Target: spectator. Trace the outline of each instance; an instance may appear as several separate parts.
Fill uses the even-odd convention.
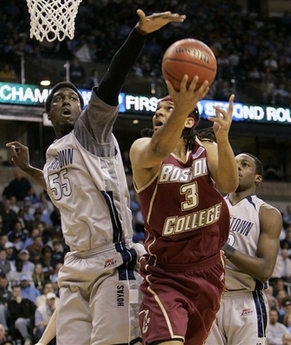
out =
[[[94,69],[91,71],[91,75],[87,78],[86,84],[86,88],[90,90],[94,87],[96,86],[97,88],[99,85],[99,75],[98,70]]]
[[[7,198],[11,196],[15,196],[17,200],[18,201],[22,202],[26,196],[28,196],[29,192],[31,188],[31,184],[29,180],[25,177],[24,177],[22,171],[17,169],[14,174],[14,178],[3,191],[3,195],[7,197]]]
[[[278,311],[275,309],[270,309],[269,314],[269,324],[267,337],[268,345],[283,345],[283,341],[282,341],[284,333],[285,334],[289,334],[289,332],[286,326],[279,322],[278,321]]]
[[[273,290],[273,286],[271,285],[270,284],[266,290],[265,288],[265,292],[269,307],[270,308],[277,309],[278,307],[278,302],[276,298],[274,297],[273,292],[274,292]]]
[[[32,245],[33,243],[33,238],[36,236],[40,236],[40,230],[38,228],[34,228],[30,231],[29,235],[26,239],[24,243],[24,248],[26,248]]]
[[[30,230],[32,227],[33,229],[33,223],[35,220],[34,214],[35,212],[35,208],[32,206],[30,201],[25,198],[25,199],[23,203],[23,220],[25,224],[26,228]]]
[[[53,286],[54,292],[55,292],[57,296],[59,296],[58,279],[58,274],[60,269],[63,265],[63,263],[57,263],[55,267],[54,273],[51,275],[50,276],[50,280]]]
[[[52,243],[53,245],[53,249],[51,261],[53,268],[59,262],[63,262],[65,254],[64,249],[60,240],[58,239],[54,239]]]
[[[24,248],[24,243],[21,238],[22,237],[20,233],[16,233],[11,239],[14,246],[18,252]]]
[[[23,228],[21,223],[18,219],[12,224],[12,228],[7,234],[9,241],[13,241],[14,238],[18,236],[20,237],[22,243],[24,244],[28,236],[28,232],[27,229]]]
[[[34,320],[34,316],[36,308],[33,302],[26,298],[22,298],[21,289],[19,285],[12,286],[12,296],[13,296],[12,300],[8,302],[8,310],[13,327],[20,333],[24,341],[24,345],[32,345],[31,332],[31,328]]]
[[[285,284],[284,280],[280,277],[281,278],[276,278],[273,283],[274,295],[276,298],[277,296],[279,292],[279,291],[286,290],[285,285]]]
[[[276,298],[278,302],[278,308],[277,310],[279,315],[279,319],[282,320],[283,320],[285,313],[285,309],[283,305],[283,300],[284,302],[287,297],[288,299],[288,295],[285,289],[284,289],[277,291],[277,294]]]
[[[279,313],[279,316],[278,321],[284,324],[284,320],[287,315],[291,314],[291,298],[289,295],[284,298],[283,298],[282,302],[283,312],[282,310],[280,315]]]
[[[0,246],[1,248],[5,248],[5,244],[9,241],[8,240],[7,234],[0,234]]]
[[[52,222],[50,218],[50,216],[52,212],[54,209],[54,207],[52,203],[47,195],[47,193],[43,192],[39,194],[39,202],[36,204],[35,205],[36,209],[40,211],[41,213],[39,220],[45,223],[46,225],[46,227],[51,226],[52,226]]]
[[[291,94],[287,87],[286,83],[282,82],[276,87],[275,88],[273,94],[273,101],[275,106],[282,107],[290,107],[291,103]]]
[[[6,275],[1,274],[3,275],[0,275],[0,325],[1,323],[4,327],[6,331],[8,331],[7,320],[7,307],[8,303],[12,298],[12,294],[9,288],[9,283]]]
[[[34,303],[35,303],[36,299],[40,294],[39,290],[38,289],[34,287],[31,276],[25,274],[20,277],[20,280],[21,294],[23,298],[26,298],[30,300]]]
[[[39,307],[46,304],[46,295],[49,293],[54,293],[55,295],[55,290],[53,285],[54,284],[50,282],[46,282],[43,289],[43,293],[39,296],[37,298],[35,302],[35,304],[38,308]],[[56,296],[55,300],[56,306],[57,306],[59,302],[59,298]]]
[[[291,205],[287,205],[286,209],[283,213],[283,224],[286,226],[291,225]],[[291,232],[291,228],[290,226],[290,230]]]
[[[42,257],[41,262],[43,267],[43,271],[45,280],[49,280],[50,275],[53,274],[54,270],[52,262],[53,252],[52,248],[50,246],[46,245],[43,248],[42,253]]]
[[[10,203],[10,204],[9,208],[15,212],[17,215],[18,213],[20,209],[20,208],[17,204],[17,200],[15,196],[13,195],[9,197]]]
[[[34,333],[36,341],[38,341],[41,337],[52,315],[56,308],[56,295],[52,292],[50,292],[46,294],[46,302],[45,304],[38,307],[35,312],[35,329]]]
[[[284,237],[281,241],[280,239],[280,248],[283,249],[287,249],[288,251],[288,255],[291,256],[291,224],[285,227],[285,239]]]
[[[34,263],[30,261],[30,255],[28,250],[26,249],[22,249],[19,253],[18,257],[19,257],[20,261],[21,259],[23,263],[23,267],[22,271],[29,274],[29,276],[32,276],[34,269],[35,265]]]
[[[273,273],[272,278],[281,278],[285,281],[290,283],[291,281],[291,260],[288,255],[288,249],[283,249],[282,248],[278,255]]]
[[[44,288],[45,280],[44,278],[43,267],[41,263],[36,263],[32,274],[32,278],[34,285],[39,291],[41,294]]]
[[[24,276],[24,272],[22,271],[23,267],[23,261],[18,258],[17,258],[15,262],[15,270],[11,270],[7,275],[8,281],[9,279],[10,286],[17,285],[21,284],[20,283],[20,279],[23,274]]]
[[[29,246],[26,248],[29,252],[31,260],[34,263],[40,262],[40,261],[42,258],[42,252],[43,246],[42,239],[40,235],[37,235],[33,237],[33,244]]]
[[[285,314],[284,319],[284,324],[288,329],[289,333],[291,333],[291,314],[289,313],[287,314]]]
[[[11,262],[7,259],[7,255],[6,250],[5,248],[0,248],[0,274],[8,274],[11,270]]]
[[[86,79],[86,73],[84,68],[80,62],[78,58],[74,57],[70,65],[69,71],[70,81],[71,82],[78,88],[83,88],[85,87]]]
[[[0,70],[0,81],[2,82],[15,83],[20,81],[15,71],[11,65],[8,64],[10,63],[4,63]]]
[[[291,345],[291,334],[285,333],[282,338],[282,345]]]
[[[12,341],[6,336],[7,330],[4,325],[0,323],[0,345],[13,345]]]
[[[28,227],[24,219],[24,212],[23,208],[20,208],[17,214],[18,220],[21,224],[22,228],[26,228],[29,229],[29,225]]]
[[[10,200],[4,197],[2,204],[0,207],[0,217],[2,220],[1,228],[1,232],[2,234],[6,234],[11,230],[13,225],[18,219],[17,215],[14,211],[10,209]]]
[[[4,247],[6,250],[6,256],[7,260],[11,261],[13,266],[15,267],[15,261],[17,256],[17,252],[16,248],[15,248],[13,243],[9,241],[7,241],[4,246]]]

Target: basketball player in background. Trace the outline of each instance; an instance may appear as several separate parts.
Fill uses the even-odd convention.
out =
[[[139,21],[115,56],[98,88],[93,88],[92,95],[87,108],[83,110],[83,100],[76,87],[68,82],[62,82],[54,86],[46,101],[46,110],[53,125],[57,140],[53,142],[46,152],[46,161],[43,171],[32,167],[29,162],[28,148],[17,141],[6,143],[11,150],[12,158],[15,164],[47,190],[51,199],[61,212],[62,228],[65,240],[70,249],[59,272],[60,301],[57,313],[52,320],[56,321],[44,335],[50,334],[45,342],[53,336],[56,324],[57,345],[77,344],[82,345],[104,345],[137,343],[140,335],[137,317],[139,304],[138,289],[141,278],[134,269],[138,259],[144,252],[143,245],[132,243],[132,222],[129,204],[129,194],[121,156],[118,144],[112,132],[118,111],[118,97],[127,75],[139,55],[147,36],[170,22],[184,22],[185,16],[168,12],[156,13],[146,17],[142,10],[137,10]]]
[[[134,184],[139,195],[147,236],[145,243],[148,254],[141,259],[141,273],[144,279],[141,288],[143,299],[140,311],[140,325],[144,344],[182,345],[203,345],[220,306],[220,299],[225,287],[224,280],[224,268],[221,249],[228,237],[230,221],[228,207],[219,191],[230,192],[237,188],[238,180],[235,158],[228,139],[232,116],[234,94],[230,97],[228,110],[215,107],[217,117],[211,118],[217,142],[195,138],[195,128],[199,120],[197,102],[205,96],[209,89],[207,80],[195,91],[198,80],[196,75],[187,88],[188,76],[184,76],[180,85],[180,91],[176,92],[167,80],[169,95],[160,100],[152,120],[153,130],[149,137],[140,138],[133,143],[130,152]]]
[[[230,233],[228,241],[223,248],[226,258],[226,290],[223,295],[221,307],[206,343],[208,345],[231,345],[235,344],[262,345],[266,344],[266,333],[269,310],[264,290],[273,271],[278,253],[279,247],[279,238],[282,227],[282,217],[279,211],[256,196],[256,188],[262,182],[263,170],[262,164],[256,157],[249,153],[242,153],[236,156],[239,179],[239,185],[235,192],[228,194],[225,199],[229,208],[231,220]]]

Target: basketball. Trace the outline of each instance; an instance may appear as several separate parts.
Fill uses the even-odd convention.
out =
[[[217,70],[217,63],[216,58],[212,50],[203,42],[195,39],[187,38],[175,42],[165,51],[162,61],[162,72],[164,79],[170,81],[177,92],[180,88],[180,83],[182,78],[186,73],[189,77],[189,84],[196,74],[199,78],[196,89],[198,89],[205,80],[208,80],[210,86],[212,84],[216,76]]]

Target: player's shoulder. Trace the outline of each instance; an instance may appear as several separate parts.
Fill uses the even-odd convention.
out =
[[[277,219],[281,219],[282,217],[282,215],[279,209],[276,207],[272,205],[267,202],[264,201],[261,206],[260,209],[260,214],[264,217],[277,217]]]
[[[275,212],[279,213],[281,216],[281,213],[278,208],[266,202],[263,202],[261,208],[267,210],[267,211],[269,210],[273,210]]]

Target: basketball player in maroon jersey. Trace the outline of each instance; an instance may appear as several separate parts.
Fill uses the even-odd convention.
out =
[[[140,311],[140,324],[144,345],[162,345],[203,345],[220,306],[221,295],[225,289],[224,268],[221,253],[221,249],[228,237],[229,229],[229,215],[228,208],[220,192],[234,191],[238,184],[237,168],[233,152],[229,143],[228,134],[231,125],[234,95],[230,96],[228,110],[224,110],[216,107],[216,117],[209,119],[213,124],[216,141],[200,140],[195,136],[194,129],[200,119],[196,103],[207,94],[209,88],[207,80],[196,92],[197,75],[192,81],[189,87],[185,86],[189,76],[184,76],[178,93],[167,81],[169,96],[159,101],[157,108],[152,120],[153,126],[153,133],[151,137],[143,137],[134,142],[130,151],[134,184],[140,198],[147,236],[145,244],[148,253],[141,260],[141,272],[144,278],[141,288],[143,299]]]

